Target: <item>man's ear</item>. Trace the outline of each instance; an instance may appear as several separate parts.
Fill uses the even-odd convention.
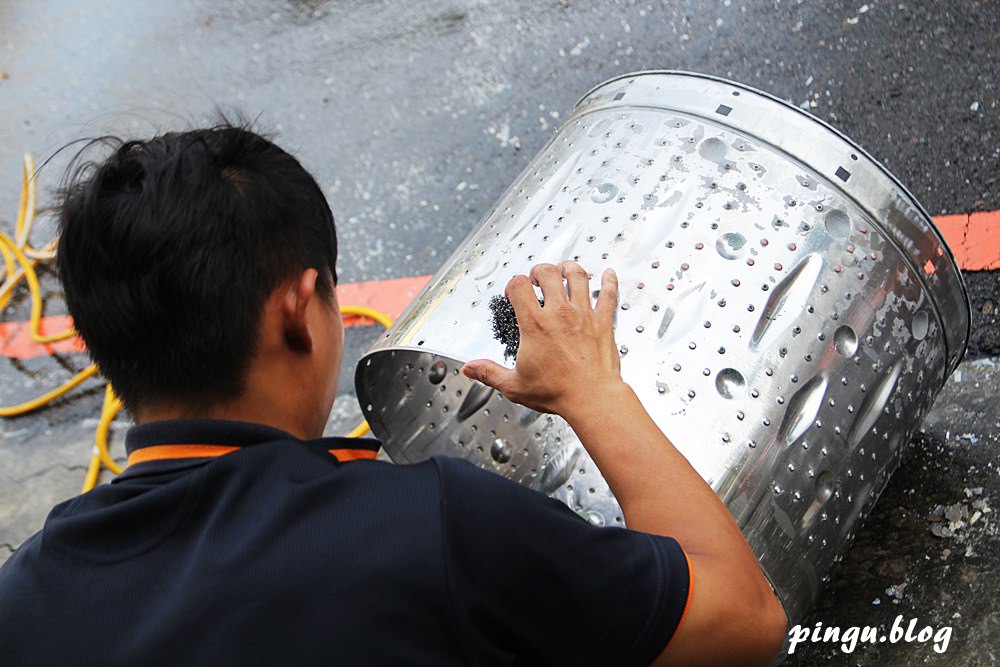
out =
[[[302,352],[312,351],[313,337],[309,327],[307,312],[310,301],[316,298],[316,282],[319,275],[315,269],[309,268],[304,271],[295,279],[288,281],[282,301],[282,313],[284,337],[289,346],[294,350]]]

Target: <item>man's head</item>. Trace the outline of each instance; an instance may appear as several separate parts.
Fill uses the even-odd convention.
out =
[[[251,368],[268,333],[266,317],[311,317],[312,333],[296,330],[308,322],[274,322],[272,328],[292,354],[315,352],[315,343],[337,346],[337,350],[320,350],[320,361],[339,365],[343,331],[315,331],[323,307],[331,313],[330,328],[341,327],[335,296],[337,243],[332,214],[320,188],[294,157],[252,131],[227,124],[207,129],[165,134],[146,141],[107,141],[114,151],[100,163],[85,163],[72,171],[60,215],[61,234],[57,260],[70,315],[97,364],[133,415],[164,404],[193,415],[211,413],[211,407],[238,399],[252,380]],[[335,393],[337,367],[330,370]]]

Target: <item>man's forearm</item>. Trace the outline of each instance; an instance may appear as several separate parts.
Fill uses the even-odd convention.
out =
[[[712,554],[720,550],[756,561],[731,515],[719,498],[652,420],[631,388],[623,382],[585,403],[576,403],[563,414],[599,468],[622,508],[627,525],[630,529],[675,537],[689,554]]]

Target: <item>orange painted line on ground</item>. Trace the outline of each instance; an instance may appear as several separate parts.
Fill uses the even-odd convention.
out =
[[[1000,211],[967,214],[936,216],[934,221],[954,255],[960,267],[965,271],[1000,270]],[[430,275],[394,279],[341,284],[337,288],[339,304],[366,306],[384,312],[392,319],[396,319],[430,279]],[[0,357],[26,359],[58,353],[80,352],[86,349],[78,337],[51,344],[40,345],[31,340],[27,322],[0,322]],[[69,317],[56,315],[42,318],[42,332],[62,331],[73,326]],[[368,318],[351,315],[345,317],[345,326],[367,326],[375,323]]]
[[[59,353],[85,352],[85,348],[79,336],[48,344],[39,344],[34,342],[30,335],[30,322],[0,322],[0,356],[18,359],[27,359]],[[44,335],[68,330],[72,328],[72,319],[65,315],[55,315],[41,318],[40,323],[40,330]]]
[[[430,275],[396,279],[339,284],[337,288],[338,302],[345,305],[357,305],[370,307],[385,313],[392,319],[396,319],[430,279]],[[28,322],[0,322],[0,357],[24,360],[56,353],[69,353],[86,351],[79,336],[55,343],[42,345],[34,342],[30,335],[30,326]],[[40,329],[44,334],[72,329],[72,319],[65,315],[54,315],[41,318]],[[350,315],[345,317],[345,326],[367,326],[375,323],[368,318]]]
[[[343,283],[337,286],[337,299],[339,304],[369,307],[384,313],[394,320],[398,317],[430,279],[431,275],[418,276],[378,281],[369,281],[353,283]],[[374,323],[370,318],[350,315],[345,317],[345,326],[370,325]]]
[[[1000,269],[1000,211],[938,216],[934,220],[956,258],[961,268],[966,271],[976,271]]]

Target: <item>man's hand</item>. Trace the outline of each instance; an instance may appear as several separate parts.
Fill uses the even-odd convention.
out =
[[[554,412],[569,419],[570,413],[601,397],[603,392],[622,386],[619,357],[613,332],[618,287],[616,274],[609,268],[602,276],[600,293],[595,306],[591,307],[588,273],[578,263],[566,260],[559,265],[539,264],[532,268],[529,276],[515,275],[507,284],[505,292],[516,314],[521,339],[515,369],[511,370],[489,360],[481,359],[468,362],[462,370],[465,375],[495,388],[512,401],[543,412]],[[540,306],[532,285],[540,286],[545,306]]]

